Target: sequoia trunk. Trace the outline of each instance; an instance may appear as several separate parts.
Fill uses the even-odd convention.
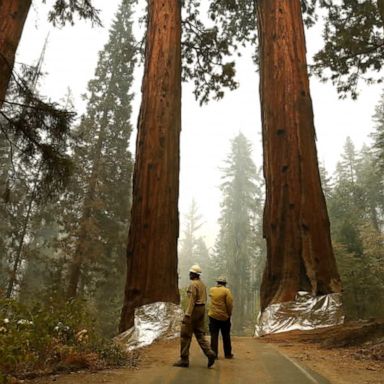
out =
[[[0,107],[2,106],[13,69],[16,51],[21,37],[25,21],[31,4],[31,0],[4,0],[0,2]]]
[[[127,277],[124,302],[119,329],[122,332],[133,325],[135,308],[155,301],[179,302],[177,266],[177,242],[179,226],[178,215],[179,170],[179,142],[181,126],[181,9],[179,0],[150,0],[148,6],[148,27],[146,40],[145,69],[142,87],[142,100],[138,124],[138,133],[136,147],[136,158],[134,170],[131,221],[128,239],[127,258]]]
[[[312,105],[307,69],[304,29],[302,18],[300,0],[257,0],[260,70],[260,92],[263,133],[264,175],[266,182],[266,202],[264,214],[264,234],[267,244],[267,261],[261,288],[261,306],[263,311],[269,304],[294,300],[297,292],[301,290],[309,291],[314,295],[326,294],[341,291],[341,285],[331,243],[329,220],[324,195],[322,191],[318,166]]]

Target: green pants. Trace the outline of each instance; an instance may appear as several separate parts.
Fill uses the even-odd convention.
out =
[[[189,351],[193,333],[194,334],[200,346],[204,353],[208,357],[213,355],[208,342],[205,337],[204,326],[205,309],[205,305],[200,305],[194,307],[191,317],[190,323],[182,323],[181,328],[180,341],[181,339],[181,359],[185,361],[189,361]]]

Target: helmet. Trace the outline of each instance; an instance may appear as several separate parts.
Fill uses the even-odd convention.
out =
[[[194,274],[200,275],[202,272],[201,267],[197,264],[193,265],[190,269],[189,272],[196,273]]]
[[[227,282],[226,277],[222,275],[220,276],[215,280],[219,283],[224,283],[226,284]]]

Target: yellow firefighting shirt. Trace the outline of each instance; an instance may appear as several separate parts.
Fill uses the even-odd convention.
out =
[[[189,300],[185,315],[190,316],[191,316],[192,313],[195,305],[199,305],[206,304],[207,300],[206,287],[204,283],[199,279],[194,279],[196,280],[191,280],[191,284],[188,288],[187,293]]]
[[[226,287],[219,284],[218,286],[210,288],[210,292],[209,294],[211,302],[210,303],[210,307],[207,315],[217,320],[225,321],[232,315],[233,303],[233,297],[230,290]]]

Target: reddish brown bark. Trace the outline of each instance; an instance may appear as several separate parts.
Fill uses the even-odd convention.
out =
[[[0,0],[0,107],[2,106],[5,96],[13,68],[16,51],[21,37],[25,21],[31,4],[31,0]]]
[[[261,288],[261,306],[263,310],[269,304],[293,300],[298,290],[305,290],[317,295],[341,291],[341,285],[331,243],[329,220],[324,195],[322,191],[318,166],[312,105],[307,69],[304,30],[301,11],[300,0],[258,0],[258,21],[260,68],[260,90],[263,132],[264,174],[266,182],[266,204],[264,214],[264,236],[267,242],[267,261]]]
[[[145,70],[142,87],[142,100],[138,124],[138,134],[136,146],[136,159],[134,171],[131,222],[128,239],[127,258],[127,277],[124,304],[119,328],[121,332],[133,326],[135,308],[155,301],[179,302],[177,267],[178,209],[179,173],[179,141],[181,125],[181,12],[179,0],[150,0],[148,6],[148,24],[145,59]]]

